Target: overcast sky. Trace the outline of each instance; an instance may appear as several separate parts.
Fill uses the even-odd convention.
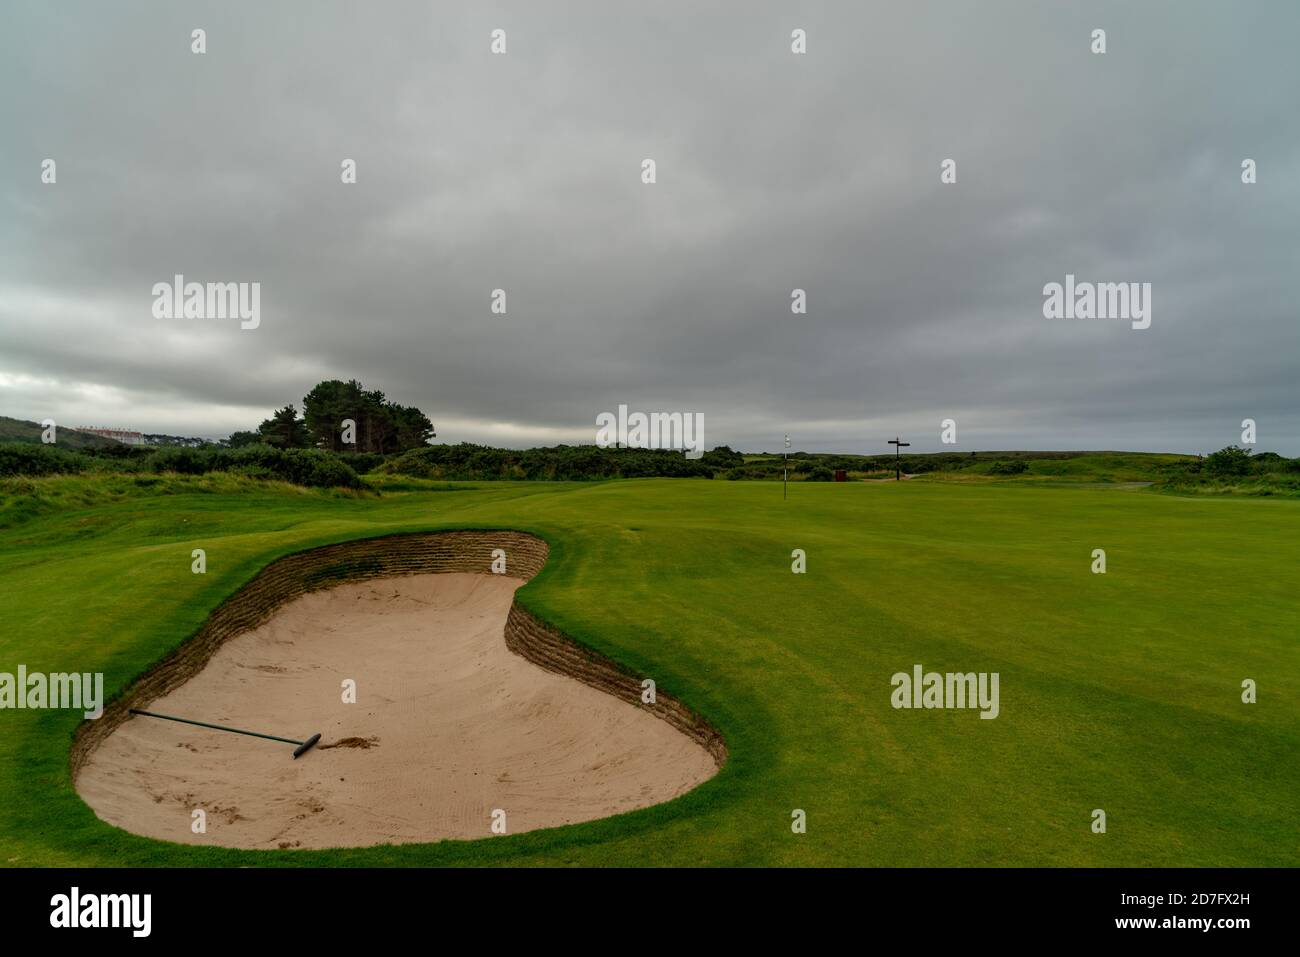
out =
[[[1300,455],[1300,56],[1300,3],[609,3],[6,3],[0,13],[0,415],[211,437],[250,427],[324,378],[356,378],[428,413],[441,440],[523,445],[594,441],[598,412],[631,409],[703,413],[706,445],[777,450],[786,431],[799,449],[881,453],[899,432],[919,450],[940,450],[940,420],[956,419],[960,449],[1126,449],[1202,452],[1240,441],[1242,418],[1257,420],[1260,449]],[[1152,283],[1151,328],[1135,331],[1127,321],[1045,319],[1042,288],[1070,273],[1082,281]],[[261,282],[260,327],[243,331],[236,320],[154,318],[152,287],[179,272],[191,281]],[[808,315],[791,314],[791,289],[807,289]],[[507,291],[507,315],[489,312],[492,289]],[[1242,159],[1257,161],[1258,183],[1241,184]],[[357,184],[339,182],[344,158],[357,161]],[[807,30],[807,54],[791,54],[793,29]],[[507,54],[489,52],[494,28],[506,30]],[[1106,54],[1090,52],[1092,29],[1106,29]],[[192,29],[206,29],[207,53],[191,53]],[[940,163],[956,160],[957,183],[940,183]],[[43,159],[57,161],[57,183],[41,183]],[[641,183],[644,158],[657,161],[657,183]]]

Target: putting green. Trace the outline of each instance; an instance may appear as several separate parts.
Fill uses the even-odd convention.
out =
[[[726,738],[730,757],[719,775],[675,801],[601,821],[480,841],[319,852],[245,851],[166,844],[128,834],[100,822],[72,789],[67,758],[80,711],[0,711],[0,862],[10,865],[652,864],[1101,865],[1293,865],[1300,839],[1294,796],[1300,792],[1300,614],[1300,502],[1263,499],[1176,498],[1142,491],[906,483],[793,484],[786,502],[777,484],[667,480],[577,484],[393,485],[382,498],[351,497],[222,479],[167,480],[137,488],[129,480],[58,479],[21,485],[42,496],[3,511],[27,518],[0,531],[0,671],[104,671],[107,692],[119,691],[198,629],[213,609],[276,557],[330,542],[436,528],[512,528],[543,536],[553,547],[546,567],[517,596],[535,615],[656,682],[707,718]],[[891,677],[921,664],[926,671],[1000,674],[999,716],[985,721],[977,710],[899,710],[891,707]],[[194,548],[207,552],[207,574],[190,572]],[[1241,683],[1258,682],[1258,704],[1243,704]],[[1107,574],[1090,572],[1096,548],[1107,550]],[[807,554],[807,573],[791,574],[792,550]],[[1092,833],[1093,810],[1106,811],[1107,833]],[[791,833],[794,810],[806,812],[807,833]]]

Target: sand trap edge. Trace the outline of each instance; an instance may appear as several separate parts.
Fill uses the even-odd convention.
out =
[[[204,667],[223,643],[266,622],[282,605],[304,594],[348,582],[419,574],[465,572],[490,575],[493,549],[505,549],[509,576],[530,580],[543,568],[550,547],[537,536],[515,531],[455,531],[396,534],[327,545],[287,555],[270,562],[236,593],[223,601],[189,639],[130,685],[106,707],[100,719],[83,721],[74,733],[69,759],[73,781],[94,749],[128,718],[130,708],[141,708],[185,683]],[[642,704],[640,678],[592,649],[578,644],[522,607],[516,597],[506,622],[505,639],[509,649],[537,666],[574,679],[652,713],[703,746],[721,769],[728,755],[724,738],[711,724],[669,694],[657,690],[655,705]]]

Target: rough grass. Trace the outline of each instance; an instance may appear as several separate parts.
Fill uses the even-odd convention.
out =
[[[121,688],[197,628],[211,609],[275,556],[332,541],[414,529],[510,526],[542,535],[554,546],[549,564],[520,596],[535,613],[656,681],[707,716],[727,736],[731,760],[716,778],[675,802],[594,823],[479,841],[321,852],[259,852],[171,845],[126,834],[99,821],[70,786],[66,755],[79,714],[0,710],[0,864],[13,865],[848,864],[897,865],[1294,865],[1300,843],[1300,657],[1296,653],[1300,575],[1300,502],[1263,499],[1193,498],[1027,484],[798,483],[786,502],[772,483],[653,480],[571,484],[394,482],[381,497],[332,494],[222,476],[162,477],[152,486],[99,478],[52,479],[0,489],[0,514],[17,518],[0,531],[0,671],[103,670],[107,689]],[[986,722],[973,711],[896,711],[890,707],[890,676],[917,663],[938,671],[998,671],[1002,716]],[[1091,549],[1107,549],[1109,574],[1090,574]],[[190,574],[190,550],[207,550],[208,575]],[[1259,681],[1259,704],[1241,704],[1240,683]],[[789,570],[794,547],[808,552],[807,575]],[[1090,832],[1094,808],[1108,812],[1108,834]],[[794,808],[808,812],[808,833],[790,833]]]

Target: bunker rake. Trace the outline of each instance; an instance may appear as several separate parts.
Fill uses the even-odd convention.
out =
[[[137,709],[129,709],[131,714],[144,716],[178,722],[216,730],[240,734],[296,745],[292,758],[296,759],[305,753],[318,743],[321,737],[321,733],[316,733],[304,741],[297,740],[225,726]]]

